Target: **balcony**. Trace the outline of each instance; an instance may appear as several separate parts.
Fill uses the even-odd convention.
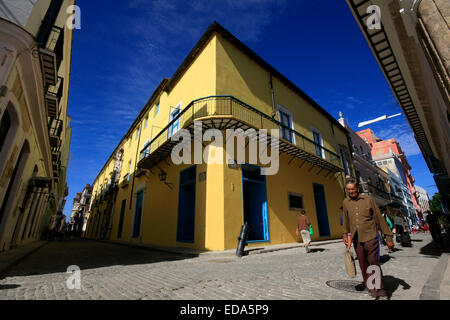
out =
[[[48,114],[48,116],[54,118],[58,118],[60,114],[60,110],[59,106],[63,91],[63,82],[64,82],[62,77],[58,77],[58,79],[55,85],[51,85],[49,86],[46,94],[45,95],[45,101]]]
[[[154,138],[145,147],[141,152],[138,168],[150,169],[160,161],[170,156],[172,148],[179,142],[170,140],[172,126],[177,123],[179,128],[184,128],[189,130],[193,135],[194,125],[194,121],[202,121],[202,129],[216,129],[220,130],[231,129],[241,129],[245,131],[250,128],[257,129],[267,129],[267,137],[259,136],[259,132],[256,131],[255,139],[270,146],[271,141],[270,136],[270,129],[282,129],[279,131],[289,132],[293,142],[287,140],[280,137],[279,142],[279,151],[300,159],[311,164],[322,168],[334,173],[344,171],[340,163],[340,159],[338,155],[318,144],[294,130],[282,124],[278,121],[247,104],[231,96],[213,96],[199,99],[193,101],[186,107]]]
[[[391,195],[391,199],[401,204],[403,203],[403,197],[398,195],[395,193],[391,192],[390,195]]]
[[[54,162],[59,161],[61,157],[61,153],[59,152],[54,152],[56,153],[52,153],[52,162]]]
[[[63,124],[62,120],[53,118],[50,118],[48,126],[49,130],[50,144],[52,148],[57,146],[61,144],[61,135],[63,126],[61,125]]]
[[[53,174],[54,178],[59,179],[59,170],[57,170],[53,169]],[[52,167],[55,168],[55,166]]]
[[[375,195],[384,199],[389,200],[391,199],[390,194],[390,193],[382,189],[367,182],[362,182],[361,184],[362,192],[371,195]]]
[[[129,182],[129,176],[127,173],[126,176],[125,174],[121,183],[120,182],[120,187],[122,188],[126,188],[124,187],[128,186]]]
[[[52,163],[54,173],[55,172],[59,172],[61,165],[61,164],[60,160],[57,161]]]
[[[59,67],[63,58],[64,34],[64,29],[47,23],[43,22],[40,29],[37,37],[37,41],[39,45],[40,57],[44,80],[45,87],[53,85],[54,87],[57,83],[57,75]]]
[[[57,144],[52,146],[51,144],[51,149],[52,157],[60,157],[61,151],[62,142],[59,138],[57,141]]]
[[[134,174],[135,174],[135,177],[139,177],[145,175],[145,169],[141,168],[138,168]]]

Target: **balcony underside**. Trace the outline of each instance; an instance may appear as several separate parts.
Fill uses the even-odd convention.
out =
[[[214,116],[212,117],[204,117],[195,119],[195,121],[201,121],[204,130],[211,129],[225,130],[228,129],[241,129],[245,131],[249,129],[255,129],[255,135],[250,137],[252,139],[257,139],[258,142],[271,147],[271,138],[269,129],[268,134],[260,137],[259,131],[254,127],[241,120],[235,118],[231,116]],[[316,166],[334,173],[343,171],[343,168],[315,155],[308,152],[280,138],[279,141],[278,150],[291,156],[302,160]],[[170,156],[173,148],[180,141],[172,141],[171,139],[167,139],[164,143],[150,154],[141,160],[138,164],[138,168],[149,169],[156,165],[156,164]],[[188,129],[193,137],[194,131],[194,123],[193,121],[184,129]]]
[[[53,148],[58,149],[56,148],[60,147],[61,143],[61,138],[60,140],[59,136],[50,135],[49,138],[51,148]]]
[[[57,81],[57,73],[56,54],[52,51],[41,48],[40,51],[40,59],[42,68],[44,83],[47,86],[52,85],[56,85]]]
[[[59,102],[57,97],[55,95],[51,94],[46,94],[45,97],[45,105],[46,103],[48,117],[56,118],[58,115],[58,106]]]
[[[403,74],[392,46],[382,22],[380,28],[370,29],[367,26],[367,22],[373,13],[367,13],[367,8],[372,5],[372,1],[366,0],[348,0],[350,6],[356,17],[361,29],[364,33],[368,43],[372,50],[391,88],[407,119],[415,135],[415,138],[422,151],[431,156],[433,153],[421,121],[417,112],[416,107],[410,94],[407,81]]]
[[[60,160],[60,152],[52,152],[52,162],[56,162]]]

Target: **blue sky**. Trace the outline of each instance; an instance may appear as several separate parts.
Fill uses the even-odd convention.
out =
[[[74,196],[88,183],[92,183],[108,158],[161,80],[172,75],[214,19],[309,95],[334,117],[341,111],[356,132],[358,122],[372,119],[385,114],[389,115],[401,112],[380,69],[347,5],[345,0],[156,0],[77,0],[77,4],[81,9],[81,29],[74,32],[68,114],[72,117],[72,137],[67,178],[69,193],[64,213],[70,215]],[[404,115],[370,125],[376,135],[383,139],[396,138],[400,143],[408,158],[416,184],[426,188],[431,197],[437,190]]]

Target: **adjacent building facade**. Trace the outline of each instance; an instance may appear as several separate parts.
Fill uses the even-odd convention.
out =
[[[71,217],[72,221],[77,212],[81,212],[83,217],[83,225],[82,230],[83,234],[85,232],[87,217],[89,209],[92,196],[92,191],[93,187],[89,184],[87,184],[83,189],[81,192],[77,192],[75,198],[73,199],[73,203]]]
[[[410,226],[417,224],[418,212],[415,210],[408,187],[407,187],[403,181],[397,174],[393,172],[387,167],[383,167],[383,170],[386,170],[390,178],[391,195],[392,203],[396,204],[399,210],[407,220]]]
[[[371,129],[366,129],[356,132],[371,146],[373,160],[380,166],[386,166],[398,176],[400,177],[409,190],[414,207],[419,212],[423,211],[418,201],[418,193],[416,192],[414,184],[415,180],[411,173],[411,166],[410,166],[406,156],[402,150],[397,140],[392,138],[393,139],[382,140],[375,135]]]
[[[52,0],[22,1],[4,0],[0,7],[0,250],[5,250],[28,243],[40,238],[43,231],[49,227],[53,215],[64,206],[67,187],[65,179],[71,134],[67,109],[71,60],[72,31],[65,27],[67,18],[66,7],[75,4],[73,0]]]
[[[87,237],[163,246],[177,246],[208,250],[222,250],[235,248],[242,225],[247,222],[250,228],[248,245],[289,243],[297,241],[295,230],[299,211],[305,208],[315,230],[313,239],[328,239],[342,237],[342,230],[339,224],[339,208],[345,195],[344,190],[345,172],[354,177],[347,130],[335,119],[301,90],[217,23],[213,23],[189,54],[172,78],[163,80],[95,179],[86,233]],[[279,154],[278,165],[261,156]],[[191,160],[182,163],[170,156],[173,150],[180,158]],[[182,134],[185,148],[172,138]],[[228,135],[227,129],[247,135]],[[238,152],[242,152],[246,161],[239,161]],[[198,161],[203,155],[210,161]],[[266,174],[274,168],[277,174]],[[194,139],[185,136],[190,133]]]
[[[416,189],[419,195],[419,203],[421,204],[421,208],[422,206],[424,212],[430,210],[429,201],[429,196],[427,192],[424,188],[421,187],[416,185]]]
[[[361,187],[361,193],[372,196],[379,207],[380,206],[384,206],[392,201],[390,190],[391,189],[390,182],[390,178],[387,172],[378,167],[372,158],[372,149],[360,136],[351,129],[341,113],[339,115],[339,122],[348,130],[351,144],[354,170],[356,178]]]
[[[450,3],[446,0],[347,0],[349,6],[403,111],[414,133],[415,137],[430,171],[433,175],[446,211],[450,211],[450,183],[448,175],[450,168],[450,64],[450,31],[448,20],[450,13]],[[381,22],[378,26],[371,24],[374,20],[374,10],[369,7],[373,5],[380,7]]]

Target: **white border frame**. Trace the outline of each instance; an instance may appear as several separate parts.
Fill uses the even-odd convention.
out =
[[[291,111],[285,107],[279,104],[277,104],[278,110],[277,109],[278,114],[278,118],[280,123],[282,123],[281,115],[280,114],[280,110],[285,113],[290,117],[290,127],[292,130],[296,130],[294,128],[294,117],[292,111]],[[292,135],[292,144],[296,145],[296,136],[293,132]],[[280,135],[280,138],[282,138],[282,135]]]
[[[315,127],[312,124],[311,127],[312,141],[314,141],[314,132],[319,134],[320,138],[320,146],[322,147],[321,150],[321,157],[324,159],[326,159],[325,153],[323,147],[324,149],[323,136],[320,130]]]
[[[175,111],[176,110],[178,109],[181,114],[181,109],[182,103],[181,101],[170,111],[169,115],[169,119],[168,123],[169,123],[173,120],[172,116]],[[174,132],[172,132],[173,124],[169,129],[168,134],[168,138],[171,138],[174,134],[180,130],[180,126],[179,119],[178,120],[178,129]]]
[[[139,185],[138,185],[133,193],[134,198],[135,200],[133,206],[134,206],[133,211],[133,217],[131,227],[130,237],[130,241],[133,239],[137,239],[140,244],[142,237],[142,230],[144,213],[145,203],[145,197],[147,188],[146,187],[146,182],[144,182]],[[141,192],[143,192],[142,203],[141,219],[140,223],[139,234],[137,237],[133,237],[133,232],[134,226],[136,219],[136,206],[137,194]]]

